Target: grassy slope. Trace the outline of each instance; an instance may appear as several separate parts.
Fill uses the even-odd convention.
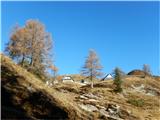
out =
[[[51,88],[46,86],[42,81],[37,78],[32,74],[28,72],[24,69],[12,62],[12,60],[5,56],[1,54],[0,56],[1,58],[2,76],[2,86],[7,80],[4,78],[8,78],[13,81],[12,78],[9,77],[10,74],[14,74],[16,77],[16,81],[17,79],[19,84],[20,82],[20,85],[26,88],[27,88],[29,84],[31,84],[33,88],[37,91],[42,91],[47,96],[52,99],[52,103],[53,102],[60,108],[64,110],[68,113],[70,119],[77,119],[82,118],[86,116],[87,119],[87,117],[84,112],[77,107],[73,101],[73,100],[70,96],[70,94],[65,93],[57,91],[57,90]],[[15,88],[14,88],[10,85],[6,85],[7,89],[12,89],[13,92]],[[2,68],[8,68],[6,69],[12,73],[7,73],[7,71],[3,71],[5,70]],[[24,107],[23,105],[22,107]]]
[[[80,103],[89,104],[87,103],[94,105],[107,106],[108,103],[118,104],[121,108],[122,110],[130,112],[131,115],[135,117],[136,118],[130,117],[127,114],[123,116],[127,119],[132,119],[139,120],[137,119],[144,120],[144,119],[159,120],[160,118],[160,80],[150,77],[143,78],[132,76],[127,77],[123,78],[123,93],[119,94],[114,93],[113,90],[113,81],[111,80],[106,81],[102,82],[96,82],[93,89],[90,89],[90,85],[82,87],[72,84],[62,84],[55,86],[55,88],[61,90],[63,89],[72,95],[72,97],[74,96],[76,102],[80,104]],[[98,96],[101,96],[101,98],[98,103],[90,102],[90,103],[87,101],[83,101],[83,102],[78,99],[75,98],[84,93],[91,93]],[[137,86],[139,86],[143,84],[145,86],[146,84],[146,89],[151,89],[155,90],[158,94],[157,96],[150,96],[140,92],[137,92],[132,89],[132,85]],[[131,103],[129,102],[130,100],[131,102]],[[136,102],[136,103],[134,102],[135,100]]]
[[[123,86],[124,92],[121,94],[117,94],[113,92],[113,88],[112,81],[97,82],[94,86],[96,86],[92,89],[90,89],[90,86],[82,86],[75,84],[64,84],[62,83],[57,85],[52,88],[45,86],[45,84],[40,80],[30,73],[28,72],[24,69],[18,66],[14,63],[7,57],[1,55],[2,62],[2,66],[4,66],[8,68],[14,74],[19,76],[23,76],[24,79],[19,79],[19,81],[22,85],[27,87],[29,83],[37,90],[42,91],[50,98],[51,98],[53,102],[68,113],[70,119],[99,119],[100,115],[99,114],[95,112],[89,113],[88,112],[81,109],[78,105],[83,103],[84,104],[100,105],[105,107],[107,104],[111,103],[118,104],[121,108],[125,112],[123,118],[132,120],[145,120],[143,119],[159,120],[160,118],[160,96],[148,96],[144,94],[132,91],[131,86],[131,85],[135,85],[147,84],[147,87],[155,88],[160,91],[160,80],[156,80],[153,78],[147,78],[131,77],[127,77],[123,79],[124,83]],[[85,93],[91,93],[95,95],[100,96],[99,102],[80,101],[79,96]],[[143,105],[138,107],[134,105],[127,102],[127,101],[131,99],[134,100],[142,99],[145,103]],[[126,114],[126,111],[129,111],[129,114]],[[2,70],[2,77],[3,75],[3,68]],[[135,117],[130,117],[130,116],[134,116]]]

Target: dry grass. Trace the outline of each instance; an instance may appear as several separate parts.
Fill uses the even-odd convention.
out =
[[[86,117],[87,119],[87,116],[84,111],[83,111],[80,109],[79,108],[73,100],[74,100],[74,97],[70,97],[72,96],[68,93],[64,93],[56,90],[56,89],[48,87],[42,81],[32,74],[28,72],[24,69],[14,63],[13,63],[11,59],[1,54],[0,56],[1,58],[1,66],[2,66],[8,69],[7,70],[12,72],[18,79],[17,79],[20,84],[27,88],[29,84],[31,84],[33,88],[37,91],[44,91],[42,92],[46,94],[45,95],[52,99],[55,104],[60,108],[64,110],[69,114],[69,118],[72,119],[78,119]],[[5,71],[2,71],[2,75],[4,73]],[[1,80],[4,81],[4,79]],[[7,86],[10,87],[12,86]]]
[[[148,96],[144,94],[131,91],[131,85],[133,85],[138,86],[142,84],[147,85],[148,88],[151,87],[155,88],[160,91],[160,81],[156,79],[147,77],[148,78],[132,77],[134,76],[123,78],[123,86],[124,92],[119,94],[120,93],[114,93],[113,90],[113,82],[112,80],[106,81],[95,81],[94,84],[94,88],[92,89],[91,90],[90,85],[83,86],[77,85],[79,84],[70,83],[66,84],[66,83],[57,84],[56,86],[52,87],[48,87],[40,80],[35,76],[24,69],[18,66],[14,63],[13,63],[11,59],[2,55],[1,56],[2,65],[9,69],[9,70],[13,72],[14,75],[19,77],[18,81],[24,86],[27,87],[30,83],[36,90],[40,90],[42,91],[50,98],[61,108],[68,112],[69,114],[69,118],[72,119],[85,119],[83,120],[90,119],[99,119],[99,114],[97,113],[88,113],[88,112],[81,109],[78,105],[80,103],[96,105],[107,106],[108,103],[112,103],[117,104],[121,107],[122,110],[131,112],[129,113],[137,118],[129,118],[127,114],[125,115],[126,119],[127,120],[143,120],[147,119],[158,120],[160,119],[160,96]],[[93,102],[80,101],[78,97],[85,93],[91,93],[99,97],[98,102],[99,103]],[[136,103],[139,99],[140,103]],[[80,76],[76,79],[81,79]],[[143,104],[141,105],[134,105],[136,104]],[[127,102],[130,100],[132,102]]]

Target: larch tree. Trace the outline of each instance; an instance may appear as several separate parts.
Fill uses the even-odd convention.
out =
[[[20,60],[18,60],[21,65],[23,66],[25,59],[27,56],[28,54],[29,56],[29,49],[30,48],[24,47],[29,45],[29,40],[27,32],[27,29],[23,28],[21,28],[17,26],[17,28],[16,26],[13,30],[12,36],[11,34],[10,40],[6,48],[6,52],[7,50],[9,54],[14,60],[14,58],[18,58]]]
[[[143,71],[146,77],[146,75],[151,75],[151,70],[149,65],[148,64],[144,64],[142,70],[143,68]]]
[[[50,34],[45,31],[45,26],[38,21],[32,20],[30,20],[26,22],[26,28],[28,29],[31,40],[30,38],[30,68],[32,69],[36,68],[36,70],[43,69],[43,67],[44,67],[48,64],[48,60],[50,60],[50,51],[52,48],[52,39],[50,35]]]
[[[99,61],[99,59],[95,51],[94,50],[90,50],[89,53],[88,57],[86,59],[84,66],[82,68],[81,74],[86,76],[90,78],[91,84],[91,88],[93,88],[93,78],[95,78],[102,75],[101,68],[102,70],[102,67]]]
[[[58,68],[54,65],[50,65],[50,68],[53,72],[53,81],[55,81],[57,76],[58,70]]]
[[[149,65],[148,64],[144,64],[142,70],[143,68],[144,75],[145,81],[145,86],[147,89],[147,78],[145,78],[147,76],[151,76],[151,70]]]
[[[28,65],[28,69],[36,74],[40,76],[41,75],[45,72],[45,70],[47,67],[48,61],[51,61],[52,57],[52,51],[51,53],[52,47],[52,39],[51,35],[47,32],[46,31],[45,26],[37,20],[28,20],[25,24],[25,26],[23,27],[19,27],[14,30],[11,35],[10,40],[8,44],[6,49],[9,54],[12,58],[17,58],[22,59],[17,61],[17,62],[22,64],[22,67],[25,61],[27,61]]]

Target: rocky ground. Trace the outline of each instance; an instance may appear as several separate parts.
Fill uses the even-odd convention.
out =
[[[7,57],[1,54],[1,71],[2,69],[1,78],[1,85],[2,107],[2,119],[36,119],[62,119],[71,119],[96,120],[160,120],[160,79],[152,77],[145,77],[127,76],[123,78],[123,93],[115,93],[113,90],[113,81],[111,80],[101,82],[101,81],[95,83],[93,89],[90,88],[90,85],[83,85],[75,83],[59,83],[55,85],[51,86],[47,86],[44,82],[40,80],[30,73],[25,70],[14,63]]]

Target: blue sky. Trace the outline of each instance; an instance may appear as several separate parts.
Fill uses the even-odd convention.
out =
[[[31,19],[37,19],[44,24],[45,24],[47,31],[51,33],[53,37],[54,43],[55,64],[60,68],[59,74],[72,74],[79,73],[84,63],[85,59],[88,54],[88,50],[92,48],[96,51],[104,68],[103,69],[103,73],[110,73],[117,66],[127,73],[128,72],[134,69],[141,69],[143,64],[149,64],[153,73],[157,75],[159,74],[159,30],[159,2],[2,2],[2,40],[1,51],[4,51],[5,45],[9,39],[9,35],[13,26],[17,23],[22,26],[24,25],[26,20]]]

